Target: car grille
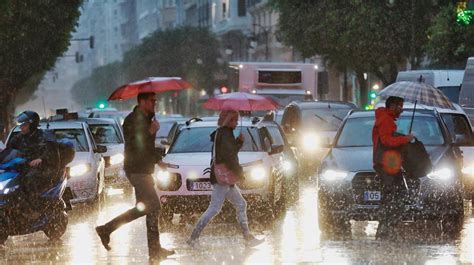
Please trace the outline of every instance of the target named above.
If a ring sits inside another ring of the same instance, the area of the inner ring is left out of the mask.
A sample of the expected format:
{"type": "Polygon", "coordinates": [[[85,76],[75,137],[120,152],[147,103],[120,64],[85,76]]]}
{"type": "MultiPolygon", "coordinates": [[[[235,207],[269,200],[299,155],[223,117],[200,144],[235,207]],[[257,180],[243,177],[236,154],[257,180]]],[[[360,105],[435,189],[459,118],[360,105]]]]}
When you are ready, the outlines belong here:
{"type": "Polygon", "coordinates": [[[373,205],[379,205],[381,201],[365,201],[364,196],[364,192],[369,191],[381,191],[381,183],[379,179],[374,176],[376,176],[375,172],[358,172],[354,177],[352,181],[352,185],[354,201],[356,204],[373,205]]]}

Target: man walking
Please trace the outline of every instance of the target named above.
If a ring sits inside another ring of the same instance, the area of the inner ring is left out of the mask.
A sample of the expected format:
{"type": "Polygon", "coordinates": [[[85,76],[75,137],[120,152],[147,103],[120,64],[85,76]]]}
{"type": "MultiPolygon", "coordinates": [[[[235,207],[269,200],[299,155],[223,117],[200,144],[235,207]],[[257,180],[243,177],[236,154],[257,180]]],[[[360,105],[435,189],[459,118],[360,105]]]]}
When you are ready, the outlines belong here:
{"type": "Polygon", "coordinates": [[[161,207],[159,199],[155,189],[155,185],[153,177],[154,166],[161,158],[155,151],[155,135],[161,125],[155,120],[154,113],[156,102],[156,97],[154,93],[142,93],[137,96],[138,105],[134,108],[133,112],[126,117],[123,124],[125,140],[125,155],[124,168],[127,177],[135,190],[136,206],[120,215],[104,225],[95,228],[105,248],[109,251],[110,234],[122,225],[130,222],[146,214],[147,237],[149,253],[149,258],[153,260],[159,260],[175,253],[173,250],[168,250],[161,247],[159,238],[158,219],[161,207]]]}
{"type": "Polygon", "coordinates": [[[397,127],[395,121],[403,111],[403,105],[404,101],[402,98],[391,96],[386,101],[385,108],[378,108],[375,113],[375,122],[372,133],[373,147],[373,162],[375,170],[382,183],[382,197],[380,213],[379,224],[376,235],[376,239],[387,239],[389,235],[389,229],[395,225],[400,219],[404,206],[401,201],[404,189],[403,182],[403,177],[401,173],[402,158],[400,148],[410,142],[414,138],[412,134],[406,135],[396,135],[397,127]]]}

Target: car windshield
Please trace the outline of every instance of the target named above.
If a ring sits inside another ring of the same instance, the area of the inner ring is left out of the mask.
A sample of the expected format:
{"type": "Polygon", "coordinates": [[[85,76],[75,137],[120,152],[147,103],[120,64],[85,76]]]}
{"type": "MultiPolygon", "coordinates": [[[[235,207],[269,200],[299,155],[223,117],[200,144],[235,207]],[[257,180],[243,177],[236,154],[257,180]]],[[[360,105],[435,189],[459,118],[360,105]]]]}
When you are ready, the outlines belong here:
{"type": "MultiPolygon", "coordinates": [[[[337,140],[336,147],[363,147],[372,146],[372,129],[374,125],[374,117],[362,117],[360,118],[351,118],[347,120],[337,140]]],[[[435,117],[425,116],[416,116],[413,123],[412,134],[415,136],[426,145],[440,145],[444,144],[444,138],[438,122],[435,117]]],[[[411,120],[411,116],[401,116],[397,122],[398,132],[402,134],[406,134],[408,133],[411,120]]]]}
{"type": "MultiPolygon", "coordinates": [[[[212,143],[210,139],[210,134],[216,130],[216,127],[197,127],[195,128],[185,128],[181,130],[173,144],[170,149],[168,153],[183,153],[206,152],[211,152],[212,148],[212,143]]],[[[242,131],[245,140],[243,145],[240,151],[255,152],[262,151],[262,148],[258,129],[254,127],[242,127],[238,126],[234,131],[234,136],[238,135],[242,131]]]]}
{"type": "Polygon", "coordinates": [[[166,138],[168,137],[170,132],[173,127],[174,123],[175,124],[174,120],[173,122],[169,121],[171,122],[160,122],[160,128],[157,133],[156,136],[156,138],[166,138]]]}
{"type": "Polygon", "coordinates": [[[85,131],[82,129],[54,129],[51,131],[53,131],[57,139],[59,140],[64,138],[70,140],[74,145],[75,151],[78,152],[88,152],[89,150],[89,146],[85,135],[85,131]]]}
{"type": "Polygon", "coordinates": [[[302,111],[302,123],[304,127],[315,128],[322,131],[336,131],[340,126],[343,120],[346,115],[351,109],[350,107],[343,107],[345,108],[337,107],[332,107],[330,108],[326,108],[304,109],[302,111]]]}
{"type": "Polygon", "coordinates": [[[95,141],[98,144],[106,144],[123,143],[122,137],[120,135],[118,128],[117,128],[111,124],[89,124],[89,126],[95,141]]]}

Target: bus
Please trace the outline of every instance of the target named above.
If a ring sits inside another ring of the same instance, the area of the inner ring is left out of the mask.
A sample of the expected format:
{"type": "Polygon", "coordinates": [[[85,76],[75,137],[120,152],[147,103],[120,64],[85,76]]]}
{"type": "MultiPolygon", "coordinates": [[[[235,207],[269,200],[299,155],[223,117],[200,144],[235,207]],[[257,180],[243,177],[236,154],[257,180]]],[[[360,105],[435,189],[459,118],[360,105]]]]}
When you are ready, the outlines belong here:
{"type": "Polygon", "coordinates": [[[267,96],[279,103],[281,107],[284,107],[293,101],[312,100],[313,96],[317,94],[317,81],[318,67],[316,64],[302,63],[278,63],[274,62],[270,63],[260,62],[230,62],[230,67],[235,69],[238,74],[238,92],[247,92],[267,96]]]}

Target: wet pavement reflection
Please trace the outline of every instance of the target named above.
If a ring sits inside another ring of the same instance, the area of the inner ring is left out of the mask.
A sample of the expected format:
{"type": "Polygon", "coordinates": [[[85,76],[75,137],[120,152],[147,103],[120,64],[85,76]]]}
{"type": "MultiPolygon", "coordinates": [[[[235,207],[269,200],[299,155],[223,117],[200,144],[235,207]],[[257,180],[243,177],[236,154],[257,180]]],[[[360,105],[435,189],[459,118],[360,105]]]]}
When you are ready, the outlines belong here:
{"type": "MultiPolygon", "coordinates": [[[[201,237],[199,246],[192,248],[185,243],[191,232],[192,224],[176,224],[162,231],[161,242],[164,247],[175,249],[177,253],[160,264],[278,264],[282,263],[341,264],[474,264],[474,218],[469,200],[467,203],[465,220],[461,235],[458,239],[429,237],[425,232],[421,232],[414,224],[403,225],[399,231],[402,235],[403,241],[375,241],[376,222],[352,222],[352,239],[343,241],[324,239],[318,227],[317,218],[317,198],[315,184],[308,183],[301,187],[299,201],[268,226],[263,226],[257,221],[251,221],[251,228],[256,236],[265,238],[265,242],[255,248],[246,248],[236,222],[232,219],[216,220],[205,229],[201,237]]],[[[98,224],[102,224],[132,206],[133,198],[118,194],[108,197],[106,203],[76,206],[70,214],[68,229],[61,242],[50,242],[42,232],[24,236],[9,237],[0,257],[1,264],[47,263],[74,264],[99,264],[106,263],[113,264],[148,263],[145,224],[143,218],[122,227],[111,236],[111,244],[112,250],[108,252],[104,249],[95,233],[94,227],[98,224]]],[[[424,231],[433,231],[437,226],[428,224],[424,231]]]]}

